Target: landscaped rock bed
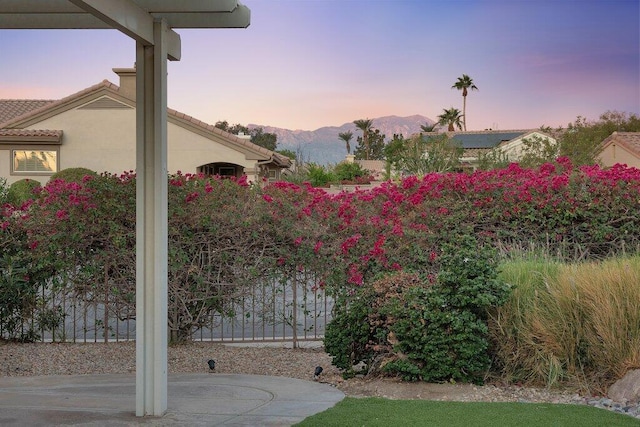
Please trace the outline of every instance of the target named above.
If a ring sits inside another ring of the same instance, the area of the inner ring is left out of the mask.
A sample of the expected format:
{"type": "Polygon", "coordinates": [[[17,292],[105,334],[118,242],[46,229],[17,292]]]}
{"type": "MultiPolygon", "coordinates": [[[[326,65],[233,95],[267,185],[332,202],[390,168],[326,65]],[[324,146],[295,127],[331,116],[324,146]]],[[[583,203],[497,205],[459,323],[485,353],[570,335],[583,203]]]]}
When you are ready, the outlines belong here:
{"type": "MultiPolygon", "coordinates": [[[[277,346],[255,345],[223,345],[215,343],[194,343],[186,345],[170,346],[168,353],[169,373],[186,373],[201,372],[204,376],[225,373],[283,376],[313,381],[313,373],[316,366],[324,367],[319,381],[334,385],[349,396],[359,397],[376,396],[393,399],[418,399],[450,401],[519,402],[539,402],[573,404],[587,404],[623,413],[640,418],[640,408],[637,403],[614,402],[606,397],[581,396],[573,390],[554,390],[493,384],[478,386],[467,384],[435,384],[420,382],[410,383],[388,378],[357,378],[343,380],[338,370],[331,365],[331,357],[318,347],[294,349],[277,346]],[[211,373],[207,364],[208,359],[216,360],[216,372],[211,373]]],[[[0,344],[0,376],[23,376],[134,373],[135,369],[135,343],[131,342],[93,343],[89,344],[51,343],[22,344],[8,343],[0,344]]]]}

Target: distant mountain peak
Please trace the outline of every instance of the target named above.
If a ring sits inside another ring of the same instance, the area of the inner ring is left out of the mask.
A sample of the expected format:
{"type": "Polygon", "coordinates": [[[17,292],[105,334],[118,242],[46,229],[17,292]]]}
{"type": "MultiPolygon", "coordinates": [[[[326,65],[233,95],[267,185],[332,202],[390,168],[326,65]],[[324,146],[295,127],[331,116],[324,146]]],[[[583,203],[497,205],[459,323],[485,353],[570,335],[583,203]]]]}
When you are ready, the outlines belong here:
{"type": "MultiPolygon", "coordinates": [[[[338,137],[339,133],[352,131],[354,135],[351,145],[355,147],[357,137],[361,135],[361,131],[351,121],[338,126],[329,126],[321,127],[313,131],[297,129],[293,130],[264,125],[250,124],[246,126],[251,129],[261,127],[266,132],[277,134],[278,149],[287,149],[300,152],[303,156],[303,160],[320,164],[337,163],[345,159],[346,149],[344,142],[338,137]]],[[[421,126],[427,124],[434,124],[433,120],[425,116],[415,115],[404,117],[390,115],[371,119],[373,123],[373,127],[386,136],[388,141],[395,134],[400,134],[406,137],[412,134],[421,132],[421,126]]]]}

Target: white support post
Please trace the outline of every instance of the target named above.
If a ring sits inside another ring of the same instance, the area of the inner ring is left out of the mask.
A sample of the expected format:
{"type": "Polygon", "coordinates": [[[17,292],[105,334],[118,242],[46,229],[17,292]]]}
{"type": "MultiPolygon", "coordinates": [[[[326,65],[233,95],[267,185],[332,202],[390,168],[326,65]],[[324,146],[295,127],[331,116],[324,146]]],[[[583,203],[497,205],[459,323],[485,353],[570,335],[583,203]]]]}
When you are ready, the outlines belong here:
{"type": "Polygon", "coordinates": [[[141,41],[136,42],[136,85],[137,131],[136,154],[137,175],[136,250],[136,416],[150,415],[163,416],[167,408],[167,310],[168,288],[167,283],[168,243],[167,148],[167,34],[169,28],[163,19],[153,23],[154,45],[144,45],[141,41]]]}

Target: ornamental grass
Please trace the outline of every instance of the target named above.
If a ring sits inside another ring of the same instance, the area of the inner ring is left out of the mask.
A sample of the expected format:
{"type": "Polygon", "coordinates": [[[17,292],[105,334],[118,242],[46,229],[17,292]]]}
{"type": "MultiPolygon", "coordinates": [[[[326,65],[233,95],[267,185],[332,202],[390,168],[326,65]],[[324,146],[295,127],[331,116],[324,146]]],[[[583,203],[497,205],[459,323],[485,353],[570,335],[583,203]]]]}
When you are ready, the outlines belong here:
{"type": "Polygon", "coordinates": [[[611,383],[620,378],[630,369],[640,368],[640,257],[634,256],[582,263],[562,264],[546,260],[531,260],[511,261],[503,265],[501,278],[515,286],[512,295],[505,305],[494,310],[490,317],[490,331],[495,359],[494,369],[506,381],[551,387],[558,384],[571,385],[594,394],[604,393],[611,383]]]}

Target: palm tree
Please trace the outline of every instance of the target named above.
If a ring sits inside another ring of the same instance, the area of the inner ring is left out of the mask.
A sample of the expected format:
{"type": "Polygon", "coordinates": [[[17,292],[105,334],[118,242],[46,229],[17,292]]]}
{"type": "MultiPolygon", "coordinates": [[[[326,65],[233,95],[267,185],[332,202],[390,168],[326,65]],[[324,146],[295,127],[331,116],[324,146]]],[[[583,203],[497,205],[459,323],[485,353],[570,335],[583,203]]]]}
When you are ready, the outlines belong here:
{"type": "Polygon", "coordinates": [[[343,140],[346,144],[347,154],[350,154],[350,140],[352,139],[353,135],[354,134],[350,131],[346,131],[348,132],[339,133],[339,138],[343,140]]]}
{"type": "Polygon", "coordinates": [[[438,122],[431,124],[428,123],[428,122],[424,125],[422,125],[420,126],[422,131],[425,132],[433,132],[435,129],[439,124],[438,122]]]}
{"type": "Polygon", "coordinates": [[[458,77],[458,79],[452,87],[454,89],[462,90],[463,102],[463,107],[462,114],[464,118],[463,123],[465,132],[467,130],[466,125],[466,98],[469,90],[478,90],[474,83],[472,78],[465,74],[463,74],[462,77],[458,77]]]}
{"type": "Polygon", "coordinates": [[[356,126],[358,128],[363,131],[363,144],[366,149],[365,159],[369,161],[369,140],[368,135],[371,129],[373,122],[371,119],[360,119],[353,122],[356,126]]]}
{"type": "Polygon", "coordinates": [[[441,115],[437,116],[439,120],[438,124],[448,126],[448,131],[454,131],[456,126],[460,130],[462,130],[462,115],[460,110],[456,108],[452,107],[449,109],[443,109],[443,113],[441,115]]]}

